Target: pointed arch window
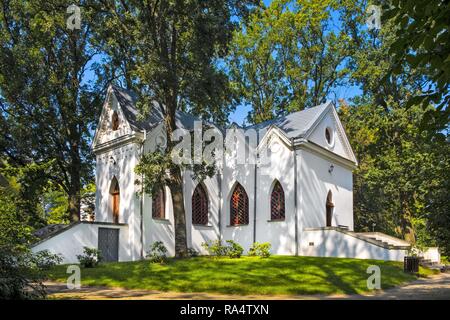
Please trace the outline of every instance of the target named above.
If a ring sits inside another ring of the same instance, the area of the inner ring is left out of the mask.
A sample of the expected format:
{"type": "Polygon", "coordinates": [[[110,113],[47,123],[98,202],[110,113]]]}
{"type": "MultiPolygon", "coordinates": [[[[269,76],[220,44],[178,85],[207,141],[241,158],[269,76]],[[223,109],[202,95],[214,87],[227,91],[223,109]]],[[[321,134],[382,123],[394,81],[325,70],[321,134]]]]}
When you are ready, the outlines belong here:
{"type": "Polygon", "coordinates": [[[195,189],[192,198],[192,224],[203,225],[208,225],[208,198],[207,193],[203,185],[200,182],[195,189]]]}
{"type": "Polygon", "coordinates": [[[119,126],[119,117],[116,111],[114,111],[112,115],[112,130],[114,131],[118,130],[119,126]]]}
{"type": "Polygon", "coordinates": [[[230,203],[230,225],[234,226],[238,225],[249,224],[249,203],[247,194],[244,189],[242,185],[238,183],[235,187],[231,196],[230,203]]]}
{"type": "Polygon", "coordinates": [[[152,218],[157,219],[165,219],[165,192],[163,187],[160,191],[153,195],[152,202],[152,218]]]}
{"type": "Polygon", "coordinates": [[[330,190],[327,195],[326,206],[326,227],[331,227],[332,225],[332,219],[333,215],[334,205],[332,198],[332,194],[331,190],[330,190]]]}
{"type": "Polygon", "coordinates": [[[284,191],[279,181],[276,181],[273,187],[271,195],[271,220],[284,220],[285,218],[285,198],[284,191]]]}
{"type": "Polygon", "coordinates": [[[120,190],[118,181],[116,177],[115,176],[112,180],[111,184],[110,191],[112,202],[112,211],[113,223],[119,223],[119,219],[120,201],[120,190]]]}

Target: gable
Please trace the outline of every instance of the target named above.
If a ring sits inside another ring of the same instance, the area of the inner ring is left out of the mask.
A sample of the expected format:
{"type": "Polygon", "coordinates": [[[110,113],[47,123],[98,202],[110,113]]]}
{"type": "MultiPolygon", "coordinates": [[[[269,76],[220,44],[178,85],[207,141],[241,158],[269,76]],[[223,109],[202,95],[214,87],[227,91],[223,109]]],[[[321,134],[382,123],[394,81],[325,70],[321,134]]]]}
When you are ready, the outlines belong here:
{"type": "Polygon", "coordinates": [[[111,88],[109,88],[107,94],[100,117],[97,128],[94,138],[92,147],[94,149],[98,146],[109,142],[130,134],[134,132],[131,127],[124,113],[116,96],[111,88]],[[117,128],[114,128],[114,119],[116,114],[118,123],[117,128]]]}
{"type": "Polygon", "coordinates": [[[356,163],[357,161],[355,156],[352,150],[347,137],[337,114],[333,106],[330,106],[311,128],[305,138],[309,141],[344,158],[356,163]]]}

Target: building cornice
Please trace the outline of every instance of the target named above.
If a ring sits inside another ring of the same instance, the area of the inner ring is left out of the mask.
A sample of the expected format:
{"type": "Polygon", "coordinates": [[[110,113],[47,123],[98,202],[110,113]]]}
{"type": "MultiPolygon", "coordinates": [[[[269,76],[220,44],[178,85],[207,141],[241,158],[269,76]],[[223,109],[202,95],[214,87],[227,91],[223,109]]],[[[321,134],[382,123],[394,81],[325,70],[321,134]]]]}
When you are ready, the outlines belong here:
{"type": "Polygon", "coordinates": [[[357,168],[357,163],[330,151],[323,147],[310,141],[303,138],[299,138],[294,140],[293,145],[294,143],[294,149],[302,149],[310,151],[315,154],[325,158],[330,161],[337,163],[346,168],[353,170],[357,168]]]}
{"type": "Polygon", "coordinates": [[[103,153],[105,152],[130,143],[140,143],[142,142],[144,138],[144,134],[139,132],[132,132],[134,133],[124,135],[119,137],[100,144],[95,145],[93,149],[93,153],[97,155],[98,154],[103,153]]]}

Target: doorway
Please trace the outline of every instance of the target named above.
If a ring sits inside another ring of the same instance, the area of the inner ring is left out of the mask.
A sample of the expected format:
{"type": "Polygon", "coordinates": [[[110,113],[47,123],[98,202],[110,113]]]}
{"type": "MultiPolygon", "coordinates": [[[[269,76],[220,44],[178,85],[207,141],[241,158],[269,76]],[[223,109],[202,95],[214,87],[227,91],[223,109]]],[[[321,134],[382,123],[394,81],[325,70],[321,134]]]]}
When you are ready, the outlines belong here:
{"type": "Polygon", "coordinates": [[[334,206],[332,199],[332,194],[331,189],[328,193],[326,203],[326,227],[331,227],[332,225],[332,218],[333,214],[334,206]]]}
{"type": "Polygon", "coordinates": [[[110,190],[112,201],[112,211],[113,223],[118,224],[119,222],[120,201],[120,190],[118,182],[116,178],[117,177],[114,177],[111,184],[111,188],[110,190]]]}
{"type": "Polygon", "coordinates": [[[119,229],[107,228],[98,228],[98,249],[100,250],[103,260],[107,262],[118,262],[119,240],[119,229]]]}

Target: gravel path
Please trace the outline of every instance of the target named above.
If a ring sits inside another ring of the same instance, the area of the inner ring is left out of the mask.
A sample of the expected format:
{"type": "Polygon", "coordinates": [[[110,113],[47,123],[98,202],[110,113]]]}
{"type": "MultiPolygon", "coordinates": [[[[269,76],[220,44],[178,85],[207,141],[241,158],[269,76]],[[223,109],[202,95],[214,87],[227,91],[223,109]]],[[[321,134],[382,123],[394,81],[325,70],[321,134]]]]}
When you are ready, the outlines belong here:
{"type": "Polygon", "coordinates": [[[91,287],[83,287],[78,290],[68,290],[65,284],[50,282],[46,283],[49,293],[49,299],[119,299],[148,300],[181,299],[191,300],[204,299],[208,300],[212,299],[225,300],[286,299],[290,300],[341,299],[379,299],[384,300],[435,299],[450,300],[450,273],[441,273],[441,274],[417,280],[402,286],[383,291],[383,290],[361,295],[309,295],[289,296],[277,295],[273,296],[265,295],[250,295],[246,296],[230,295],[207,293],[189,293],[167,292],[144,290],[129,290],[121,288],[91,287]]]}

